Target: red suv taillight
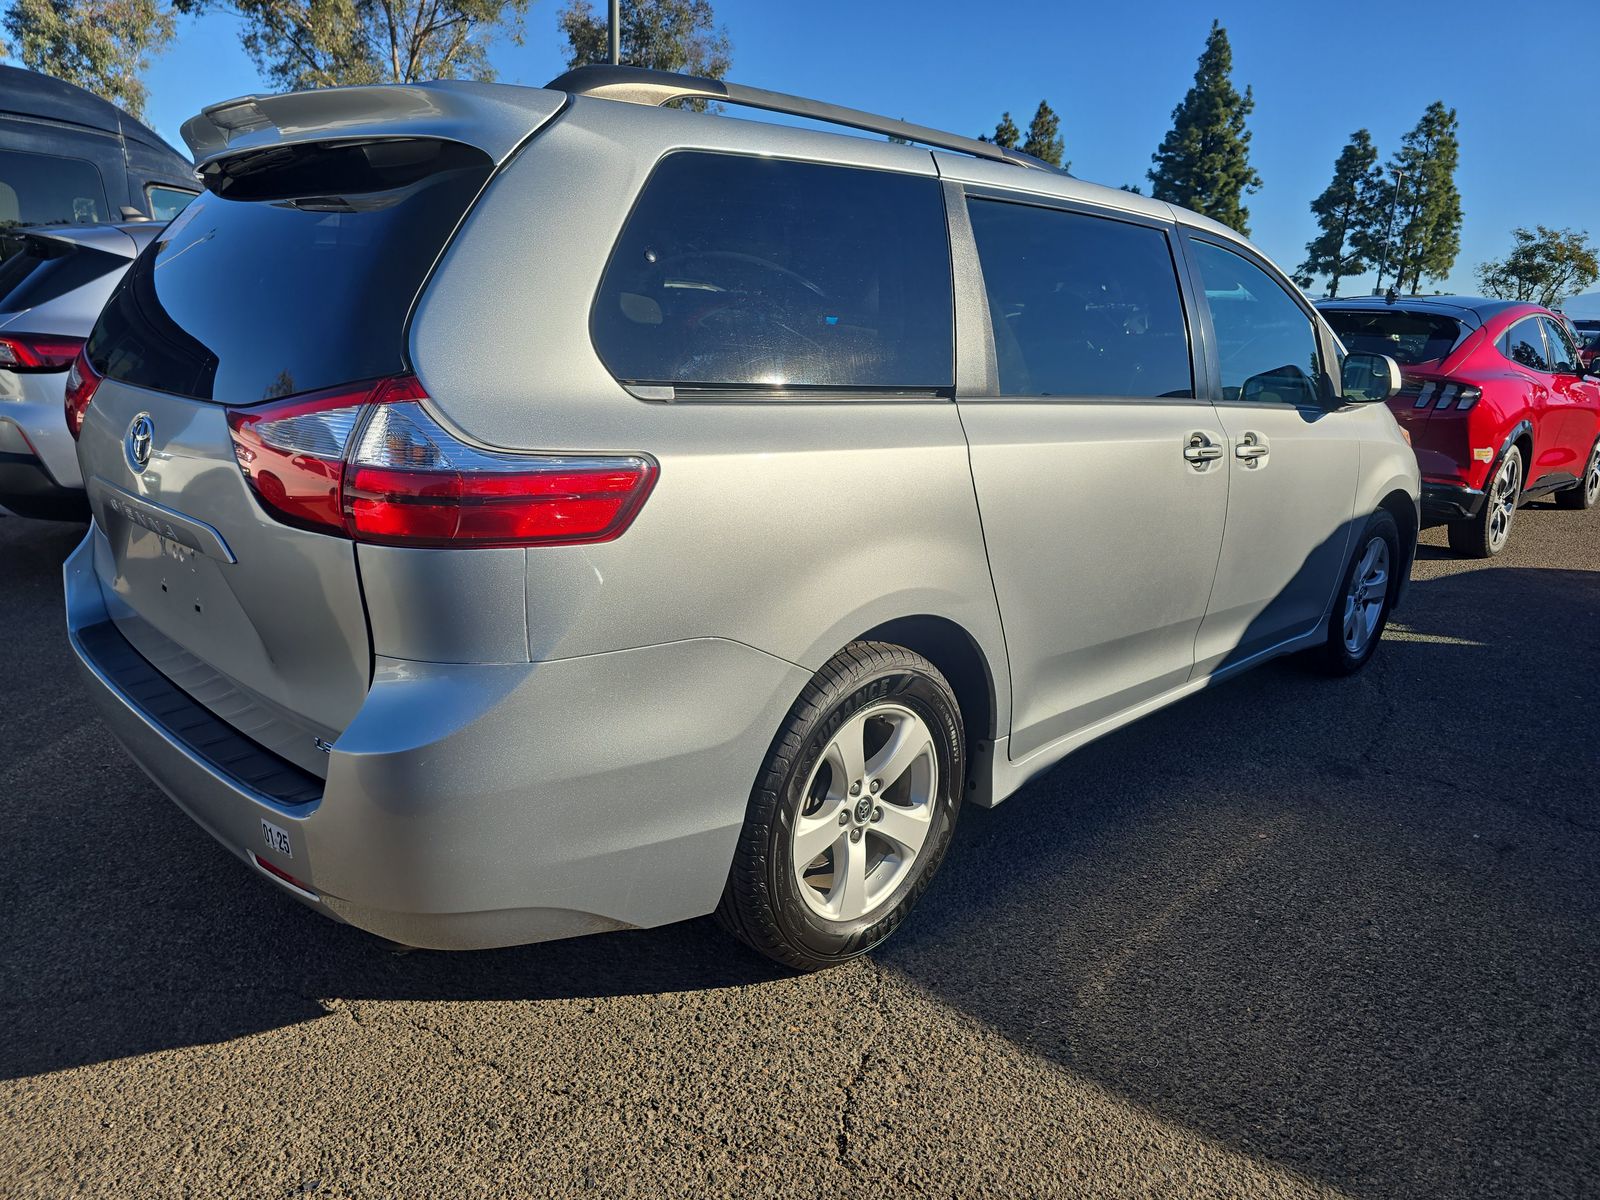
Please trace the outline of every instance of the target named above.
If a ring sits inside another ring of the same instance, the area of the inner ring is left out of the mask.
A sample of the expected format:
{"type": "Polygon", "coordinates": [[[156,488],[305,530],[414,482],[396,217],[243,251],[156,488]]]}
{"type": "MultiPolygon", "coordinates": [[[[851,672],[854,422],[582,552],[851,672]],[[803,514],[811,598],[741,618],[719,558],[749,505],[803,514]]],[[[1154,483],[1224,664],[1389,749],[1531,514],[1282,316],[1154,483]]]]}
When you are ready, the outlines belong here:
{"type": "Polygon", "coordinates": [[[78,338],[21,334],[0,334],[0,368],[18,373],[63,371],[67,369],[82,346],[84,340],[78,338]]]}
{"type": "Polygon", "coordinates": [[[69,369],[65,386],[65,415],[67,427],[75,440],[79,438],[87,410],[94,394],[102,379],[89,362],[85,352],[80,348],[69,369]]]}
{"type": "Polygon", "coordinates": [[[286,523],[372,543],[411,546],[516,546],[605,542],[619,536],[635,517],[655,481],[656,464],[642,455],[563,455],[493,451],[471,446],[438,423],[421,403],[428,397],[414,376],[402,376],[227,413],[236,457],[255,495],[272,515],[286,523]]]}

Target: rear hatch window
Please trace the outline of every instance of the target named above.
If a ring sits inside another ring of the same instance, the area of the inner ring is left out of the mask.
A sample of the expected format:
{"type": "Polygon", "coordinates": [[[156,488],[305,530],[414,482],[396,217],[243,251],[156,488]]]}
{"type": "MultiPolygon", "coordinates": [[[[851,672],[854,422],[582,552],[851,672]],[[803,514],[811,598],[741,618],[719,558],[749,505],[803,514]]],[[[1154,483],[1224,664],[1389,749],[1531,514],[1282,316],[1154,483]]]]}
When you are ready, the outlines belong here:
{"type": "MultiPolygon", "coordinates": [[[[0,263],[0,324],[4,317],[40,307],[128,265],[127,258],[49,238],[29,236],[18,239],[20,251],[0,263]]],[[[81,337],[81,327],[75,332],[81,337]]]]}
{"type": "Polygon", "coordinates": [[[1361,311],[1325,310],[1323,315],[1350,352],[1386,354],[1402,365],[1414,365],[1443,360],[1463,339],[1469,331],[1460,321],[1445,315],[1395,309],[1369,312],[1361,311]]]}
{"type": "Polygon", "coordinates": [[[405,368],[404,322],[434,261],[493,169],[488,155],[461,144],[428,139],[391,140],[275,148],[206,168],[208,191],[188,205],[134,264],[101,316],[89,341],[89,359],[107,378],[200,400],[243,405],[399,372],[405,368]]]}

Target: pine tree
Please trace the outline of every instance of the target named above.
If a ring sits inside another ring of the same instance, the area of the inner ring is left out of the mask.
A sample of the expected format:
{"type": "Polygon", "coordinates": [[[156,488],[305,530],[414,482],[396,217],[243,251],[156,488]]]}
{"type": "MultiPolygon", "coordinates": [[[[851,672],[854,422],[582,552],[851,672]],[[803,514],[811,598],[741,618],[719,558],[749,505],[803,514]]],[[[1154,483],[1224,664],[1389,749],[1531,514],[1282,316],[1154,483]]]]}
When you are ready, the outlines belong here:
{"type": "Polygon", "coordinates": [[[1366,128],[1355,132],[1336,160],[1332,182],[1310,206],[1322,233],[1306,244],[1307,256],[1295,278],[1308,288],[1315,276],[1326,276],[1329,281],[1328,296],[1336,296],[1341,278],[1363,273],[1375,264],[1369,256],[1374,248],[1381,248],[1382,221],[1387,214],[1383,206],[1386,191],[1382,169],[1377,165],[1378,153],[1366,128]]]}
{"type": "Polygon", "coordinates": [[[1251,135],[1244,125],[1255,104],[1248,86],[1242,97],[1231,83],[1232,55],[1225,29],[1214,21],[1196,72],[1194,84],[1173,112],[1173,126],[1153,157],[1154,166],[1148,173],[1154,197],[1198,211],[1248,235],[1248,210],[1242,202],[1244,195],[1260,189],[1261,179],[1247,159],[1251,135]]]}
{"type": "Polygon", "coordinates": [[[1423,278],[1442,279],[1448,275],[1459,252],[1462,217],[1461,200],[1454,178],[1459,159],[1458,122],[1456,112],[1439,101],[1431,103],[1416,127],[1403,138],[1401,149],[1392,161],[1390,170],[1400,174],[1396,204],[1398,229],[1392,254],[1396,272],[1395,287],[1398,292],[1409,285],[1412,296],[1419,293],[1423,278]]]}
{"type": "Polygon", "coordinates": [[[1010,112],[1006,111],[998,122],[992,135],[980,135],[980,140],[989,141],[1006,148],[1012,148],[1016,147],[1020,138],[1020,131],[1013,121],[1010,112]]]}
{"type": "Polygon", "coordinates": [[[1062,161],[1064,142],[1059,133],[1059,118],[1047,102],[1042,99],[1028,128],[1026,140],[1022,147],[1024,152],[1055,166],[1066,169],[1071,165],[1062,161]]]}

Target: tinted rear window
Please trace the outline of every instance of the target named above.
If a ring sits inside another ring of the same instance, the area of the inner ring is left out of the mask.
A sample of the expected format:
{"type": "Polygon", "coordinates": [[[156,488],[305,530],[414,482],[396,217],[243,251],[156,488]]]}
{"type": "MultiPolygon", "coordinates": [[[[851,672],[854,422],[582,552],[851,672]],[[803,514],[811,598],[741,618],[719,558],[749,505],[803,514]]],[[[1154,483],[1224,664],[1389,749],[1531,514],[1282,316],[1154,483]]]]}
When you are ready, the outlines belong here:
{"type": "Polygon", "coordinates": [[[12,257],[22,249],[20,239],[5,236],[7,230],[21,226],[63,223],[84,225],[109,220],[109,208],[99,170],[88,160],[0,149],[0,261],[12,257]]]}
{"type": "Polygon", "coordinates": [[[628,382],[739,389],[833,388],[923,391],[949,388],[953,380],[953,298],[942,194],[936,179],[830,165],[682,151],[663,159],[649,180],[615,248],[596,300],[591,329],[599,355],[616,377],[628,382]]]}
{"type": "Polygon", "coordinates": [[[0,264],[0,314],[21,312],[50,302],[127,265],[127,259],[89,248],[67,244],[47,238],[28,237],[19,240],[23,248],[0,264]]]}
{"type": "Polygon", "coordinates": [[[1455,348],[1466,332],[1461,323],[1450,317],[1438,314],[1409,312],[1399,309],[1376,312],[1325,310],[1323,314],[1350,352],[1386,354],[1405,366],[1441,360],[1455,348]]]}
{"type": "Polygon", "coordinates": [[[91,361],[108,376],[136,385],[231,404],[244,404],[392,374],[405,368],[405,319],[427,272],[491,170],[489,158],[455,143],[407,140],[332,147],[278,148],[210,175],[207,192],[189,204],[136,261],[104,310],[88,344],[91,361]]]}

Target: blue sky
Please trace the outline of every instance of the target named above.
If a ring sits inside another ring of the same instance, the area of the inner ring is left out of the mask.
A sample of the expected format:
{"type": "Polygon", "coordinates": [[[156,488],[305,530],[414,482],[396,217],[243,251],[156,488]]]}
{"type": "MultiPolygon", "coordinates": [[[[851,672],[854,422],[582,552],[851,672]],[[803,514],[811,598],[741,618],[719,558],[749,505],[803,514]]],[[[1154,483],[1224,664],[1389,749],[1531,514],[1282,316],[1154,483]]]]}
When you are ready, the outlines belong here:
{"type": "MultiPolygon", "coordinates": [[[[1600,241],[1600,26],[1592,4],[1561,0],[1531,7],[1491,3],[1422,4],[1403,0],[1344,0],[1326,9],[1291,1],[1110,4],[959,2],[955,0],[714,0],[733,43],[733,78],[969,133],[984,131],[1008,108],[1022,127],[1042,97],[1060,113],[1073,173],[1099,183],[1148,185],[1143,174],[1192,75],[1212,17],[1221,18],[1234,47],[1236,84],[1254,88],[1252,159],[1266,186],[1249,200],[1253,236],[1282,266],[1293,269],[1314,229],[1307,203],[1328,183],[1333,161],[1352,130],[1368,127],[1386,159],[1431,100],[1441,99],[1460,113],[1462,150],[1458,181],[1465,209],[1462,252],[1447,288],[1476,291],[1475,264],[1505,252],[1513,225],[1585,228],[1600,241]]],[[[180,123],[205,103],[264,87],[240,45],[236,21],[221,15],[180,21],[178,40],[149,73],[152,123],[176,144],[180,123]]],[[[565,67],[554,0],[534,0],[524,46],[498,45],[491,56],[504,82],[543,84],[565,67]]]]}

